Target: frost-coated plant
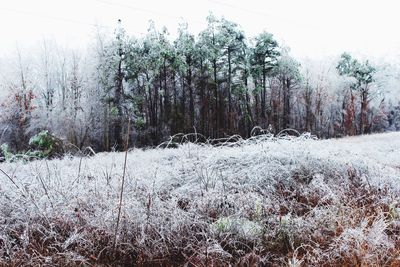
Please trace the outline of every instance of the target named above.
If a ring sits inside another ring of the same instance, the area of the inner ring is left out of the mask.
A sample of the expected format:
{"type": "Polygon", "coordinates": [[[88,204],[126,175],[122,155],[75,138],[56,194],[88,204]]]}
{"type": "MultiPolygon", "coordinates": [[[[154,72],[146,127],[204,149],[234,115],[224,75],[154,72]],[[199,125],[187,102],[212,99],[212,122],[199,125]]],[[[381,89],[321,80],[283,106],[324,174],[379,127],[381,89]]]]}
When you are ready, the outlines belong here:
{"type": "Polygon", "coordinates": [[[47,130],[43,131],[42,131],[35,135],[30,138],[29,143],[30,146],[34,146],[47,152],[50,153],[53,148],[55,141],[53,137],[51,136],[47,130]]]}
{"type": "Polygon", "coordinates": [[[315,140],[308,138],[281,138],[261,136],[217,146],[206,144],[182,144],[173,149],[134,150],[128,153],[123,201],[119,206],[125,154],[121,153],[100,153],[88,158],[68,157],[59,159],[31,161],[26,164],[5,162],[0,167],[0,266],[108,266],[161,265],[178,266],[186,264],[196,266],[400,266],[400,222],[399,218],[400,172],[400,137],[399,132],[335,140],[315,140]],[[119,227],[116,227],[119,207],[121,209],[119,227]]]}
{"type": "Polygon", "coordinates": [[[5,161],[10,162],[21,161],[19,160],[25,161],[29,160],[33,158],[43,158],[42,152],[38,151],[29,151],[25,153],[15,153],[11,152],[9,146],[5,143],[0,146],[0,162],[5,161]]]}
{"type": "Polygon", "coordinates": [[[4,143],[2,145],[1,143],[0,150],[1,148],[1,152],[0,156],[2,154],[4,158],[5,161],[10,161],[10,160],[13,156],[14,155],[10,152],[8,144],[4,143]]]}
{"type": "Polygon", "coordinates": [[[48,157],[56,153],[57,145],[57,141],[58,142],[57,138],[51,134],[46,130],[44,130],[35,135],[31,137],[29,141],[29,145],[37,151],[33,151],[33,156],[35,156],[41,158],[48,157]]]}

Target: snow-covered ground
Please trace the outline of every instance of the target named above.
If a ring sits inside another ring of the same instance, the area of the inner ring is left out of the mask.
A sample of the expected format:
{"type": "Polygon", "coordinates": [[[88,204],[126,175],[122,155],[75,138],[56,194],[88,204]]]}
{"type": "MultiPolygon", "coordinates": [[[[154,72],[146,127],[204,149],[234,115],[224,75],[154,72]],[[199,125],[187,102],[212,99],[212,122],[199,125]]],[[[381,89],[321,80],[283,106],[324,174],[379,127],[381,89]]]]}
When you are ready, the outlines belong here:
{"type": "Polygon", "coordinates": [[[0,163],[0,265],[20,264],[27,265],[98,265],[105,264],[128,266],[133,264],[190,263],[194,265],[263,264],[300,266],[305,265],[355,265],[400,266],[400,133],[381,134],[330,140],[258,138],[236,144],[214,147],[189,143],[170,149],[134,150],[128,153],[125,185],[123,196],[121,219],[115,240],[115,234],[125,153],[102,153],[86,158],[70,158],[24,163],[0,163]]]}

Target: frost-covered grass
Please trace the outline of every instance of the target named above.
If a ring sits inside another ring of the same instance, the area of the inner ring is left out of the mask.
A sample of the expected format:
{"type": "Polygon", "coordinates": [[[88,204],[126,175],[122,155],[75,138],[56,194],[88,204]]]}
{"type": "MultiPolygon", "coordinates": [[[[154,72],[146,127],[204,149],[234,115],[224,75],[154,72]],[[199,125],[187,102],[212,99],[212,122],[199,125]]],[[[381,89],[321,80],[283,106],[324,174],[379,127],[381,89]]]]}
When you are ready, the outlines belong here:
{"type": "Polygon", "coordinates": [[[121,217],[115,245],[114,239],[124,158],[124,153],[101,153],[89,158],[66,158],[58,160],[0,164],[0,168],[10,177],[0,172],[0,266],[93,266],[178,265],[188,263],[192,266],[259,265],[288,266],[400,266],[400,132],[322,141],[301,138],[292,140],[261,138],[218,147],[205,145],[185,144],[175,149],[134,150],[129,152],[121,217]]]}

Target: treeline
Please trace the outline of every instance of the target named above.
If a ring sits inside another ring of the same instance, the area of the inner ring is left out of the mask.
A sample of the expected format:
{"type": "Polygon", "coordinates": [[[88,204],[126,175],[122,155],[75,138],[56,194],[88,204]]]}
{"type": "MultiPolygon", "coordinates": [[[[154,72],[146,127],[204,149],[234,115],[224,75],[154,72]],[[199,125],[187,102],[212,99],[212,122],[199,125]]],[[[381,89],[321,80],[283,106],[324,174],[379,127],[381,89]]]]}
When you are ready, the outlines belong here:
{"type": "Polygon", "coordinates": [[[29,150],[29,138],[44,129],[80,149],[89,146],[98,151],[122,150],[129,119],[131,121],[131,143],[137,146],[156,145],[173,134],[196,132],[210,138],[226,137],[234,134],[249,137],[253,128],[259,126],[273,133],[289,128],[310,132],[322,138],[336,137],[400,129],[400,112],[399,99],[392,99],[383,93],[376,80],[378,69],[367,61],[356,60],[350,54],[343,54],[333,67],[327,71],[305,67],[292,57],[288,48],[279,45],[272,34],[264,32],[249,40],[236,23],[210,15],[207,19],[208,25],[197,37],[190,33],[186,24],[179,25],[177,40],[171,41],[166,29],[158,30],[152,22],[146,35],[140,38],[128,36],[120,21],[113,36],[104,36],[99,32],[86,54],[62,49],[45,41],[35,56],[26,56],[19,50],[13,61],[12,75],[6,75],[1,90],[9,93],[2,99],[0,117],[0,143],[8,143],[15,151],[29,150]]]}

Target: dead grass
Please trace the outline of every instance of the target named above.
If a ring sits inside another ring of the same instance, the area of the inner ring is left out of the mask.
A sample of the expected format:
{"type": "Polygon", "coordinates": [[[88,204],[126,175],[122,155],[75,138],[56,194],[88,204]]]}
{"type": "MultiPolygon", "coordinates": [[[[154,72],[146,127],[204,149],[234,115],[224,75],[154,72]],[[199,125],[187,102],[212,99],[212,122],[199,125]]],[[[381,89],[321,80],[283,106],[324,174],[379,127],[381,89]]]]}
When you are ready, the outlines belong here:
{"type": "MultiPolygon", "coordinates": [[[[386,159],[371,159],[346,146],[340,147],[340,140],[316,141],[308,138],[284,139],[262,136],[248,141],[238,139],[216,147],[210,145],[184,144],[175,149],[136,150],[129,153],[124,174],[123,169],[125,157],[123,153],[99,154],[90,158],[67,158],[45,162],[2,164],[1,168],[8,176],[3,176],[0,185],[0,266],[175,266],[179,265],[198,266],[400,266],[400,174],[397,161],[386,164],[386,159]],[[120,202],[120,184],[125,177],[124,201],[120,202]],[[79,179],[75,178],[79,167],[79,179]]],[[[369,148],[374,146],[373,135],[367,143],[369,148]]],[[[400,147],[396,140],[387,147],[400,147]]],[[[394,155],[387,153],[386,157],[396,159],[394,155]]],[[[382,142],[377,145],[382,149],[382,142]]]]}

